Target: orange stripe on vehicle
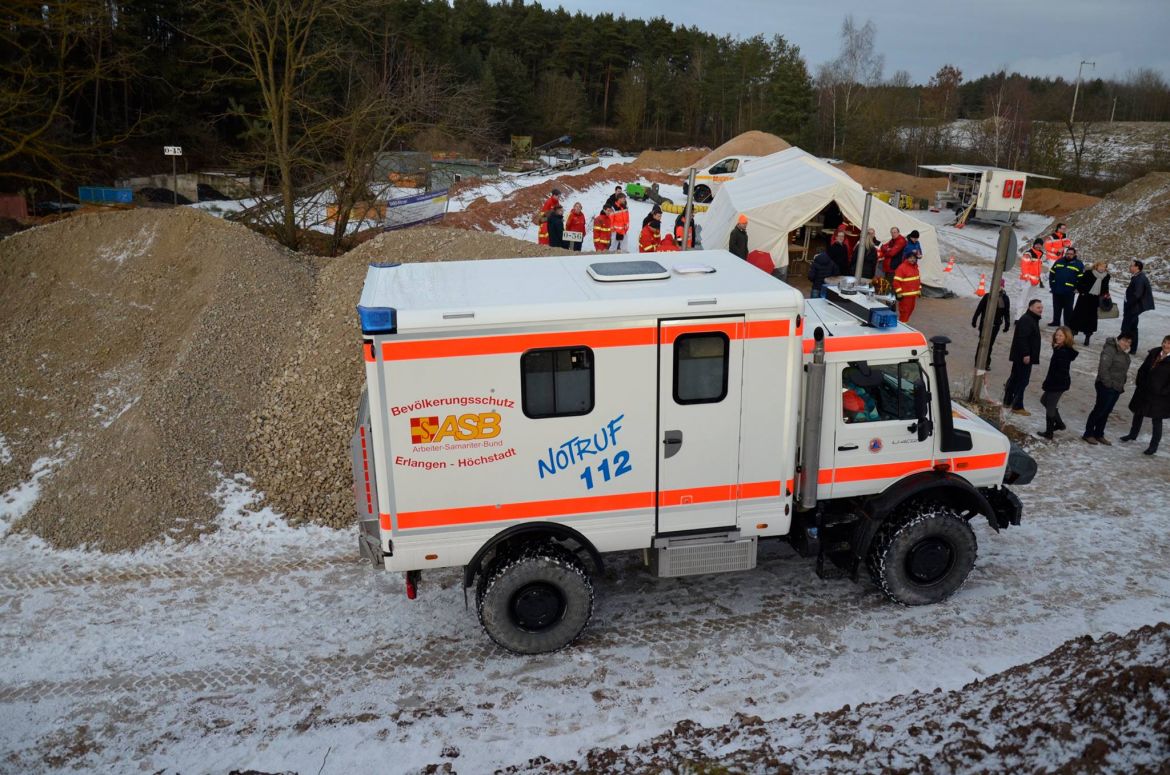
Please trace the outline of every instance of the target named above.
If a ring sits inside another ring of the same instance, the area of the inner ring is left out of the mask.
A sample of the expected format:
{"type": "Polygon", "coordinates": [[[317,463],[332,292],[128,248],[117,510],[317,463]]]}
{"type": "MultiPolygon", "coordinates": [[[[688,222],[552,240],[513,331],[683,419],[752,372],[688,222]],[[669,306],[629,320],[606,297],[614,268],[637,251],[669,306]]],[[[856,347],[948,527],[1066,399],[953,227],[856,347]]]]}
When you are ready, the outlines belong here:
{"type": "Polygon", "coordinates": [[[364,342],[362,347],[364,360],[367,362],[375,362],[375,350],[372,342],[364,342]]]}
{"type": "Polygon", "coordinates": [[[390,531],[392,526],[391,523],[391,515],[387,513],[380,513],[379,518],[380,528],[386,531],[390,531]]]}
{"type": "MultiPolygon", "coordinates": [[[[849,352],[861,350],[909,347],[925,347],[926,341],[923,335],[919,333],[891,334],[862,336],[828,337],[824,340],[826,352],[849,352]]],[[[803,345],[803,352],[812,353],[816,342],[810,339],[805,339],[803,345]]]]}
{"type": "Polygon", "coordinates": [[[712,333],[716,332],[725,334],[729,339],[734,340],[743,338],[743,324],[739,322],[728,322],[722,323],[692,324],[688,325],[666,326],[662,327],[662,344],[673,344],[679,337],[687,334],[704,333],[712,333]]]}
{"type": "Polygon", "coordinates": [[[998,468],[1006,463],[1007,453],[994,453],[987,454],[954,458],[951,462],[954,470],[960,471],[993,468],[998,468]]]}
{"type": "Polygon", "coordinates": [[[739,499],[753,498],[778,497],[781,495],[781,481],[769,481],[763,482],[744,483],[739,486],[739,499]]]}
{"type": "Polygon", "coordinates": [[[725,502],[735,499],[736,485],[716,485],[718,486],[701,487],[664,491],[660,493],[659,506],[663,508],[705,503],[725,502]]]}
{"type": "Polygon", "coordinates": [[[654,345],[656,341],[656,328],[638,328],[567,332],[539,333],[465,338],[389,341],[383,343],[383,357],[387,360],[402,360],[516,353],[538,348],[581,346],[595,348],[654,345]]]}
{"type": "Polygon", "coordinates": [[[747,321],[746,339],[786,337],[790,335],[790,321],[786,320],[772,320],[768,321],[747,321]]]}
{"type": "Polygon", "coordinates": [[[864,481],[868,480],[896,478],[915,472],[932,469],[934,463],[930,460],[920,460],[840,468],[834,469],[834,482],[838,483],[864,481]]]}
{"type": "Polygon", "coordinates": [[[399,529],[424,528],[460,524],[527,519],[654,507],[654,496],[653,492],[642,492],[577,498],[504,504],[497,506],[479,506],[398,513],[399,529]]]}

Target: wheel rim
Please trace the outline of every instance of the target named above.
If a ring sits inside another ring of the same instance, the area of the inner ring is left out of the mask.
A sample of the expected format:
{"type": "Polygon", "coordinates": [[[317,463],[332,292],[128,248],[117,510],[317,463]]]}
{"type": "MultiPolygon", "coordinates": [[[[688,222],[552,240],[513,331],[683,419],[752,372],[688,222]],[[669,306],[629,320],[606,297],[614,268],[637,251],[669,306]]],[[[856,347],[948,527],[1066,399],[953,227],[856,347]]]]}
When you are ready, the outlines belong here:
{"type": "Polygon", "coordinates": [[[918,542],[910,549],[906,559],[906,570],[909,577],[913,582],[922,585],[933,584],[944,578],[954,565],[955,555],[953,547],[946,541],[938,537],[928,537],[918,542]]]}
{"type": "Polygon", "coordinates": [[[542,582],[533,582],[522,587],[511,597],[510,610],[513,621],[518,628],[528,632],[540,632],[554,626],[562,617],[565,610],[565,600],[560,590],[550,584],[542,582]]]}

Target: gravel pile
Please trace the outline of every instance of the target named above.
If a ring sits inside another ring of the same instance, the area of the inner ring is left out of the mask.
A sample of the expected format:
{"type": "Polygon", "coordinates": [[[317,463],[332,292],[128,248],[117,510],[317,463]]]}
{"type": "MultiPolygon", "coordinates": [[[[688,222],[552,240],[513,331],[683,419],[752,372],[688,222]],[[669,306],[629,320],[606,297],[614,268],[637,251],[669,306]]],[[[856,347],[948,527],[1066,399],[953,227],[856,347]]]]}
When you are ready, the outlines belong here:
{"type": "Polygon", "coordinates": [[[54,473],[41,484],[41,497],[19,525],[60,546],[89,545],[107,551],[133,549],[163,535],[187,539],[207,530],[219,508],[210,495],[217,482],[214,471],[246,471],[247,418],[266,399],[257,387],[285,365],[298,340],[312,293],[312,267],[305,259],[240,226],[186,208],[161,210],[144,209],[79,216],[12,236],[0,243],[0,359],[8,372],[0,385],[0,430],[8,453],[0,458],[0,492],[28,478],[38,458],[55,460],[54,473]]]}
{"type": "Polygon", "coordinates": [[[1128,267],[1132,258],[1145,261],[1145,270],[1155,285],[1155,290],[1164,290],[1170,280],[1170,172],[1153,172],[1118,189],[1094,205],[1071,215],[1066,219],[1070,236],[1078,250],[1078,257],[1087,262],[1102,258],[1108,261],[1115,278],[1123,278],[1122,289],[1129,276],[1128,267]]]}
{"type": "Polygon", "coordinates": [[[1170,623],[1139,628],[1125,635],[1107,634],[1097,642],[1088,636],[1069,641],[1042,659],[969,684],[959,691],[910,694],[824,713],[768,721],[740,713],[728,724],[709,728],[685,719],[672,730],[635,747],[595,748],[577,762],[554,762],[541,758],[500,772],[521,773],[619,772],[626,773],[697,772],[775,773],[813,772],[984,773],[1019,772],[1082,773],[1164,773],[1170,752],[1170,623]]]}
{"type": "Polygon", "coordinates": [[[295,345],[282,360],[283,371],[263,389],[264,399],[252,414],[248,448],[250,463],[248,470],[271,504],[295,523],[308,521],[341,528],[354,523],[353,498],[348,446],[365,371],[360,351],[360,333],[355,308],[370,261],[406,262],[563,255],[563,251],[491,233],[432,227],[384,233],[337,259],[323,259],[310,314],[295,345]]]}
{"type": "Polygon", "coordinates": [[[728,156],[766,156],[792,147],[787,141],[773,134],[757,130],[751,130],[740,134],[711,151],[693,164],[696,169],[704,169],[728,156]]]}

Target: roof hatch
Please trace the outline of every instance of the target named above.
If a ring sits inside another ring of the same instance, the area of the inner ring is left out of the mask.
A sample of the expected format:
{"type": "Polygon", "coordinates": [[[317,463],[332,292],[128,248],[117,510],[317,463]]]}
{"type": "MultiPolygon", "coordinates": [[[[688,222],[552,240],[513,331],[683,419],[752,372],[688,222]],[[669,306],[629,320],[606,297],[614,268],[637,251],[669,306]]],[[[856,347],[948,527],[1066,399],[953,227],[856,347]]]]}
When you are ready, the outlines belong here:
{"type": "Polygon", "coordinates": [[[602,282],[620,282],[667,279],[670,275],[669,271],[656,261],[644,260],[633,260],[631,261],[619,261],[590,264],[587,269],[588,274],[595,280],[602,282]]]}

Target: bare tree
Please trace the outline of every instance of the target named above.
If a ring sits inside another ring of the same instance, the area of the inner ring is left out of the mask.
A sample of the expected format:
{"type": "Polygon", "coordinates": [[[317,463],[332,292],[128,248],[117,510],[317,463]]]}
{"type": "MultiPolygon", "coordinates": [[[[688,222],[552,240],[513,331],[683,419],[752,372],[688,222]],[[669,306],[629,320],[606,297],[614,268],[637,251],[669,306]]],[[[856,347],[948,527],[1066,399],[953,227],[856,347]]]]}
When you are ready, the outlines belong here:
{"type": "Polygon", "coordinates": [[[831,114],[832,154],[836,156],[845,152],[847,126],[860,98],[866,87],[880,83],[885,58],[875,50],[876,28],[871,19],[859,28],[852,15],[847,15],[842,23],[841,34],[841,50],[836,58],[818,68],[817,85],[824,92],[831,114]]]}

